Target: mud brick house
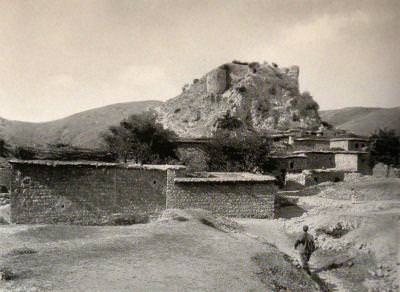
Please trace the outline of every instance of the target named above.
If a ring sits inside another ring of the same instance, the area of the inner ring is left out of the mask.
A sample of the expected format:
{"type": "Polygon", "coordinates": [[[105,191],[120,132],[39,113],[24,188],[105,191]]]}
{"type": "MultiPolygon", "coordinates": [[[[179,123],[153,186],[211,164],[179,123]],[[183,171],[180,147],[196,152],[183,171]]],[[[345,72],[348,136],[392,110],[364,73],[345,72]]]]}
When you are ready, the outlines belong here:
{"type": "Polygon", "coordinates": [[[276,179],[272,176],[247,173],[237,173],[233,172],[229,173],[213,172],[199,174],[197,177],[169,177],[167,192],[167,208],[199,208],[211,211],[212,213],[225,216],[236,217],[270,218],[274,218],[274,211],[275,195],[277,190],[276,179]]]}
{"type": "Polygon", "coordinates": [[[183,170],[184,166],[160,165],[137,165],[95,162],[48,161],[38,160],[29,161],[21,160],[11,160],[12,170],[11,193],[11,222],[16,223],[68,223],[89,225],[106,223],[114,216],[154,216],[165,209],[167,180],[167,173],[183,170]]]}
{"type": "Polygon", "coordinates": [[[348,151],[362,151],[369,148],[370,144],[370,140],[368,138],[358,137],[340,137],[336,138],[331,138],[330,141],[330,148],[337,148],[348,151]]]}

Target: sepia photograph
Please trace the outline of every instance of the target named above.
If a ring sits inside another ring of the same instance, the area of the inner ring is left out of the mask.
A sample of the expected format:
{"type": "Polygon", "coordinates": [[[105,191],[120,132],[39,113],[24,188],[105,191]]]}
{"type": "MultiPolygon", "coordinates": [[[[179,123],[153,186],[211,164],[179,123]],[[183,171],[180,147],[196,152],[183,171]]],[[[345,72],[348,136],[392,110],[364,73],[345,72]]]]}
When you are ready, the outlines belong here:
{"type": "Polygon", "coordinates": [[[196,291],[233,292],[335,291],[396,292],[400,287],[400,0],[0,0],[0,292],[41,292],[64,291],[105,292],[124,291],[177,292],[196,291]]]}

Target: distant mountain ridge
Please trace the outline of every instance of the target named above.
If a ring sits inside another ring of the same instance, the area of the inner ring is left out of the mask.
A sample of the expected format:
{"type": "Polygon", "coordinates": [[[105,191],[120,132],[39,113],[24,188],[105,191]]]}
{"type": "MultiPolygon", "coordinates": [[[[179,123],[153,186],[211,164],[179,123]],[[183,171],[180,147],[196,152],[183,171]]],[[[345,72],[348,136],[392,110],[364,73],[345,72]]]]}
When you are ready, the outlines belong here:
{"type": "Polygon", "coordinates": [[[347,107],[341,109],[320,111],[320,115],[321,119],[328,122],[338,128],[362,135],[369,135],[373,133],[377,130],[386,128],[395,130],[397,134],[400,134],[400,107],[387,108],[369,107],[347,107]]]}
{"type": "Polygon", "coordinates": [[[113,125],[117,125],[122,119],[126,118],[130,115],[140,113],[160,105],[162,101],[154,101],[143,101],[114,104],[81,112],[62,119],[48,122],[38,123],[34,123],[8,120],[0,118],[0,138],[4,139],[10,144],[36,147],[45,146],[50,143],[61,143],[84,148],[101,148],[102,144],[100,137],[103,132],[113,125]]]}

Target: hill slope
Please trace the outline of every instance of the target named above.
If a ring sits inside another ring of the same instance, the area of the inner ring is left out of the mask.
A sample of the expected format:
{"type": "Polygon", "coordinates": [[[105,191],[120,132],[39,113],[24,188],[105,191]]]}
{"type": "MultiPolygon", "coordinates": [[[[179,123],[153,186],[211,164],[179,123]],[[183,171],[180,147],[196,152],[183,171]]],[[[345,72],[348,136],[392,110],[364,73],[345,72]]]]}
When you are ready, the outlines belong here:
{"type": "Polygon", "coordinates": [[[394,129],[400,135],[400,107],[388,108],[377,108],[355,107],[349,107],[347,108],[332,110],[320,111],[321,119],[330,123],[335,126],[335,127],[353,132],[357,134],[368,135],[380,128],[394,129]]]}
{"type": "Polygon", "coordinates": [[[101,144],[100,138],[101,133],[107,130],[109,126],[118,124],[123,119],[132,114],[140,113],[161,104],[161,101],[142,101],[138,102],[119,103],[78,113],[65,118],[53,121],[41,123],[33,123],[7,120],[0,118],[0,137],[4,138],[8,143],[12,144],[36,146],[43,146],[49,143],[63,143],[86,148],[98,148],[101,144]]]}

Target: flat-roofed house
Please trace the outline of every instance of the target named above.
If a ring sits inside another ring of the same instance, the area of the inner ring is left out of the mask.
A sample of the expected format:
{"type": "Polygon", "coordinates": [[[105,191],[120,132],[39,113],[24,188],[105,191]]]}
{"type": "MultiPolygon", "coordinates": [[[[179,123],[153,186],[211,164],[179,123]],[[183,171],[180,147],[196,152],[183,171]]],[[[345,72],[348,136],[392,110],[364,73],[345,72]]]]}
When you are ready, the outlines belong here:
{"type": "Polygon", "coordinates": [[[348,151],[364,151],[364,150],[369,148],[370,142],[371,141],[367,138],[361,137],[338,137],[334,138],[330,138],[330,148],[339,148],[348,151]]]}

